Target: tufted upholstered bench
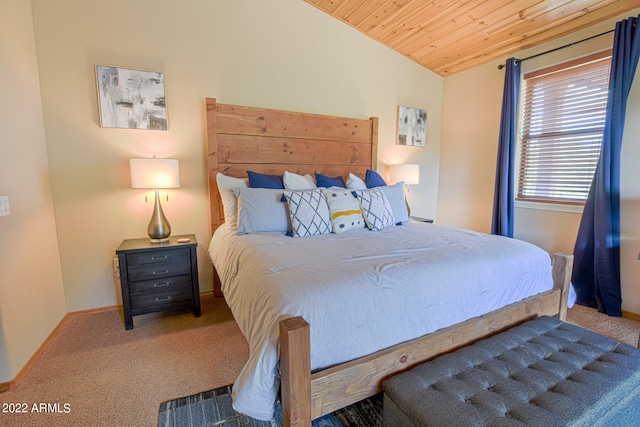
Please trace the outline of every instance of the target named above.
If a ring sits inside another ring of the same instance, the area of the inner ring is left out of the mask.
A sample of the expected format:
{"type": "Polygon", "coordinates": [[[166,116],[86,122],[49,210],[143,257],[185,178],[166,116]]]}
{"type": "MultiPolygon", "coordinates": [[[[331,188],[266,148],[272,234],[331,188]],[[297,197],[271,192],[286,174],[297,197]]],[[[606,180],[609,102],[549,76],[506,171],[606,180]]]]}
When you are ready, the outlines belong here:
{"type": "Polygon", "coordinates": [[[383,425],[387,427],[406,426],[545,426],[640,426],[640,350],[587,330],[554,318],[543,316],[425,363],[388,379],[383,383],[384,397],[383,425]]]}

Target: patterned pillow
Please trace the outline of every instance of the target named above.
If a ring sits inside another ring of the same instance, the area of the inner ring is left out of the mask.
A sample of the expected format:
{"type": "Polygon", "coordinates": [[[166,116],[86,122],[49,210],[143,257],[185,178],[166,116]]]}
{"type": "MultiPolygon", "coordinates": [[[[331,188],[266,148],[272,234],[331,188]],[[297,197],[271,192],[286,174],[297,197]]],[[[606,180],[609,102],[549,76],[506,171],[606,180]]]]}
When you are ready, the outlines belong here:
{"type": "Polygon", "coordinates": [[[326,199],[331,217],[331,221],[334,233],[340,233],[365,227],[365,223],[360,205],[356,197],[351,190],[341,189],[322,189],[326,199]]]}
{"type": "Polygon", "coordinates": [[[368,190],[354,190],[353,192],[358,199],[368,228],[374,231],[382,230],[391,227],[395,225],[395,221],[392,209],[384,193],[381,188],[376,187],[368,190]]]}
{"type": "Polygon", "coordinates": [[[314,190],[300,191],[284,191],[283,196],[286,200],[288,204],[293,236],[296,237],[303,237],[322,234],[331,233],[332,229],[329,210],[325,196],[319,188],[314,190]]]}

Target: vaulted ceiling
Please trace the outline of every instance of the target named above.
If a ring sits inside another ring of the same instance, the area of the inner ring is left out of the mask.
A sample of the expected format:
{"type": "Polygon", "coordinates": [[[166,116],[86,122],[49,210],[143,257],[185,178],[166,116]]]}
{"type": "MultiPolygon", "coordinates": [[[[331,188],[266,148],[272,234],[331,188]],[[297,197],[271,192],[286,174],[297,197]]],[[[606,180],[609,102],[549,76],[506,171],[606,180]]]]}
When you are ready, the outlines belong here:
{"type": "Polygon", "coordinates": [[[399,0],[304,0],[309,3],[441,76],[446,76],[537,45],[622,14],[640,6],[640,0],[399,0]]]}

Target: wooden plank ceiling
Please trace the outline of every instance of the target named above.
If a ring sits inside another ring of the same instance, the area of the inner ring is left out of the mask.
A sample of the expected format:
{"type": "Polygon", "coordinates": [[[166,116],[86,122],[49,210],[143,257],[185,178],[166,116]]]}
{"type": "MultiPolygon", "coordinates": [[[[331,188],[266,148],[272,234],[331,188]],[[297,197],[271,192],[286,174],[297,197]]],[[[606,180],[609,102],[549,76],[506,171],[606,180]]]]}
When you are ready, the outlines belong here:
{"type": "Polygon", "coordinates": [[[416,0],[304,0],[309,3],[441,76],[446,76],[548,41],[622,14],[640,6],[639,0],[416,0]]]}

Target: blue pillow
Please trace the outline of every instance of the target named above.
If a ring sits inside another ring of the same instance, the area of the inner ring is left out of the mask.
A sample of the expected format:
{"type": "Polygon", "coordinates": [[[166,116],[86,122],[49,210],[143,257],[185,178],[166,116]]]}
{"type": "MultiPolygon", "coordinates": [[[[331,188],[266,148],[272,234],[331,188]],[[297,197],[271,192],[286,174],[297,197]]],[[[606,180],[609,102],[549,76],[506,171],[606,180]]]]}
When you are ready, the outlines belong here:
{"type": "Polygon", "coordinates": [[[335,187],[346,188],[343,177],[342,176],[338,176],[334,178],[329,177],[321,174],[315,173],[317,186],[320,187],[326,187],[324,188],[335,187]]]}
{"type": "Polygon", "coordinates": [[[283,182],[282,176],[273,175],[269,175],[258,173],[251,171],[247,171],[249,179],[249,187],[254,188],[262,188],[281,189],[285,189],[283,182]]]}
{"type": "Polygon", "coordinates": [[[365,177],[365,181],[367,188],[371,188],[383,186],[387,185],[387,184],[383,178],[375,171],[368,169],[367,168],[365,177]]]}

